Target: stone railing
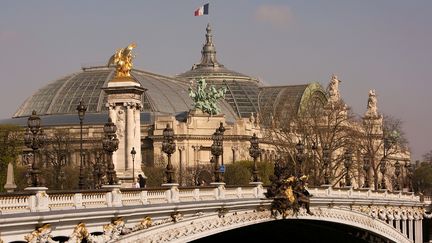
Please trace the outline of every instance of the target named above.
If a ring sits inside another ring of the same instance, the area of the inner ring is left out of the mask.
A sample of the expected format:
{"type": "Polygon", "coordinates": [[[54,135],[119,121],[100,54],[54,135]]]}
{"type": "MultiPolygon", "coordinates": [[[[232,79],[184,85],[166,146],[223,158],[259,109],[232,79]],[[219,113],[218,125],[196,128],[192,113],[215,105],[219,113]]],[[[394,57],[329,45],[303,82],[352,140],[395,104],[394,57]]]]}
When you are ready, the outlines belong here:
{"type": "MultiPolygon", "coordinates": [[[[227,212],[259,212],[265,208],[269,208],[271,200],[264,197],[265,188],[260,185],[241,186],[232,186],[216,185],[200,187],[166,187],[139,189],[112,187],[100,190],[62,191],[52,191],[36,190],[32,192],[4,194],[0,194],[0,239],[7,242],[16,238],[22,239],[33,230],[35,226],[45,223],[51,223],[57,227],[54,236],[68,236],[80,222],[92,222],[87,225],[89,232],[100,232],[103,226],[111,221],[113,217],[124,216],[132,230],[144,218],[150,216],[156,225],[174,222],[183,217],[195,218],[200,216],[223,215],[227,212]]],[[[374,191],[363,189],[318,187],[308,189],[313,196],[310,203],[312,212],[333,221],[331,214],[334,210],[348,213],[348,218],[356,214],[385,222],[413,240],[413,235],[420,235],[420,225],[413,227],[401,222],[409,222],[409,225],[421,224],[424,203],[418,197],[411,193],[380,191],[374,191]]]]}
{"type": "MultiPolygon", "coordinates": [[[[178,187],[166,188],[134,189],[106,190],[80,191],[75,192],[43,191],[38,191],[34,193],[22,193],[0,194],[0,214],[6,214],[28,212],[49,211],[86,208],[98,208],[109,207],[110,205],[123,206],[129,206],[170,203],[198,201],[213,200],[231,200],[253,198],[263,198],[264,189],[261,187],[244,186],[242,187],[226,186],[213,187],[212,186],[195,188],[176,188],[178,187]],[[114,198],[119,201],[115,204],[109,201],[114,198]]],[[[363,189],[339,188],[331,188],[318,187],[314,188],[310,188],[309,192],[313,194],[312,203],[328,203],[335,199],[340,203],[344,200],[350,201],[355,199],[355,204],[360,204],[373,201],[381,202],[381,204],[392,202],[399,202],[403,203],[412,202],[420,202],[420,198],[412,193],[381,191],[374,191],[363,189]]],[[[431,196],[423,196],[424,203],[431,203],[431,196]]]]}
{"type": "Polygon", "coordinates": [[[49,211],[89,208],[101,208],[113,206],[132,206],[152,204],[158,204],[196,201],[251,198],[264,198],[262,186],[256,187],[249,186],[243,187],[229,187],[219,186],[215,187],[209,186],[208,187],[190,188],[180,188],[175,187],[167,188],[133,189],[99,190],[70,192],[48,191],[36,191],[33,193],[22,193],[4,194],[0,195],[0,214],[49,211]]]}

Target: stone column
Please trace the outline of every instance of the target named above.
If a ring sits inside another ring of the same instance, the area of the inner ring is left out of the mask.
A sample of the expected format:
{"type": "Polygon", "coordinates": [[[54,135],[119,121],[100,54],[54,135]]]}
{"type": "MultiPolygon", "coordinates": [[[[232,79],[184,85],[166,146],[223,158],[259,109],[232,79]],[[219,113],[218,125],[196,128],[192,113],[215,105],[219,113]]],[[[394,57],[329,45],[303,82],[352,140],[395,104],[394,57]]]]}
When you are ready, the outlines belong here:
{"type": "Polygon", "coordinates": [[[187,167],[186,163],[185,162],[185,146],[182,145],[178,147],[179,153],[180,154],[179,159],[179,183],[181,187],[183,183],[183,176],[187,167]]]}
{"type": "Polygon", "coordinates": [[[125,170],[128,170],[132,168],[132,158],[130,154],[130,152],[132,149],[134,134],[135,121],[133,113],[134,106],[132,102],[129,102],[124,104],[124,105],[126,109],[126,135],[125,146],[126,150],[125,157],[125,170]]]}
{"type": "Polygon", "coordinates": [[[195,145],[191,147],[194,149],[194,165],[195,167],[199,165],[199,153],[200,147],[199,145],[195,145]]]}
{"type": "MultiPolygon", "coordinates": [[[[138,177],[136,176],[135,175],[142,173],[143,173],[141,166],[143,163],[142,159],[141,142],[141,131],[140,116],[140,112],[142,107],[141,104],[137,103],[135,104],[134,115],[134,120],[135,128],[133,141],[135,142],[133,146],[134,146],[136,152],[135,161],[134,160],[135,166],[135,172],[134,178],[138,177]]],[[[144,170],[144,174],[145,176],[145,172],[144,170]]]]}
{"type": "Polygon", "coordinates": [[[421,243],[423,242],[422,229],[422,216],[417,212],[415,212],[414,215],[414,225],[415,229],[414,242],[417,243],[421,243]]]}
{"type": "Polygon", "coordinates": [[[408,214],[408,238],[413,241],[414,241],[413,232],[414,234],[413,227],[413,219],[414,219],[410,211],[408,214]]]}
{"type": "Polygon", "coordinates": [[[401,220],[399,219],[395,219],[395,225],[397,230],[401,232],[401,220]]]}
{"type": "Polygon", "coordinates": [[[233,163],[238,160],[239,154],[239,147],[238,145],[234,145],[233,147],[232,145],[233,155],[233,163]]]}
{"type": "Polygon", "coordinates": [[[407,230],[407,216],[405,211],[403,211],[401,212],[401,216],[402,232],[403,234],[408,237],[407,230]]]}

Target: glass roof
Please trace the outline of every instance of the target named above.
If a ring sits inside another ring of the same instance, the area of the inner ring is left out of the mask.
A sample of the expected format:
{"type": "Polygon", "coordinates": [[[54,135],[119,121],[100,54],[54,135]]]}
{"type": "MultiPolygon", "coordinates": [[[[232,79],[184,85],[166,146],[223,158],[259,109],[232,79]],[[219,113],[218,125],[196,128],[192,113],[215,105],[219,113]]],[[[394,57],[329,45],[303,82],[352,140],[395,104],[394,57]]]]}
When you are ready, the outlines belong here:
{"type": "MultiPolygon", "coordinates": [[[[14,115],[14,117],[29,116],[33,110],[42,115],[65,114],[75,114],[77,106],[81,100],[88,106],[87,113],[106,113],[107,111],[105,106],[107,98],[105,93],[102,89],[112,77],[113,79],[114,69],[106,67],[96,67],[94,68],[86,68],[81,72],[70,75],[55,81],[43,87],[32,96],[27,99],[14,115]]],[[[143,109],[144,112],[178,113],[186,111],[192,108],[193,103],[188,94],[188,85],[173,78],[138,70],[133,70],[132,75],[146,90],[142,97],[143,109]]],[[[229,121],[234,121],[237,116],[228,103],[222,100],[219,103],[221,110],[229,121]]]]}

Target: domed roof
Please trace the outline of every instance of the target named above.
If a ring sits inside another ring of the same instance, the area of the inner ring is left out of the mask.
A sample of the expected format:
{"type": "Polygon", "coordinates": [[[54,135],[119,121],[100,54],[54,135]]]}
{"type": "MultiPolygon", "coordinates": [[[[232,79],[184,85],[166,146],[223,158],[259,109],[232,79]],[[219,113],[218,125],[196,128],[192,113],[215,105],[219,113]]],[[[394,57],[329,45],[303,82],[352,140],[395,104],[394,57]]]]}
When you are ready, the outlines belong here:
{"type": "Polygon", "coordinates": [[[187,82],[190,80],[194,80],[204,78],[207,83],[215,85],[218,88],[223,86],[227,86],[227,92],[224,99],[230,104],[239,117],[248,117],[253,113],[258,113],[258,105],[259,81],[252,77],[228,69],[223,65],[217,61],[216,52],[210,25],[208,23],[206,30],[206,41],[201,52],[202,55],[200,63],[193,65],[192,69],[184,73],[177,75],[176,77],[183,79],[187,82]]]}
{"type": "MultiPolygon", "coordinates": [[[[72,114],[76,114],[76,108],[81,99],[87,106],[87,113],[108,113],[105,106],[107,98],[105,93],[102,89],[114,76],[115,69],[111,67],[93,67],[91,68],[83,68],[82,71],[61,78],[43,87],[25,101],[19,109],[15,112],[14,117],[29,116],[34,109],[39,115],[72,114]]],[[[134,69],[131,73],[134,78],[146,89],[142,97],[143,112],[154,112],[176,114],[186,111],[192,108],[193,102],[188,94],[188,85],[176,79],[144,71],[134,69]]],[[[225,101],[221,100],[219,103],[222,113],[226,115],[227,119],[232,121],[236,117],[235,113],[225,101]]]]}
{"type": "Polygon", "coordinates": [[[321,104],[325,104],[327,97],[326,99],[325,91],[319,83],[309,83],[309,84],[278,86],[261,87],[258,99],[260,110],[260,115],[263,117],[262,122],[268,126],[272,119],[279,120],[283,120],[300,112],[306,107],[308,103],[315,100],[319,100],[321,104]]]}
{"type": "Polygon", "coordinates": [[[217,61],[216,54],[216,49],[213,40],[212,30],[209,23],[206,28],[206,41],[202,49],[201,53],[202,55],[200,63],[194,64],[190,70],[181,74],[177,75],[177,77],[187,79],[195,79],[203,77],[208,81],[210,80],[215,81],[231,80],[234,79],[240,81],[250,81],[254,83],[258,83],[258,80],[254,78],[235,71],[229,70],[223,65],[217,61]]]}

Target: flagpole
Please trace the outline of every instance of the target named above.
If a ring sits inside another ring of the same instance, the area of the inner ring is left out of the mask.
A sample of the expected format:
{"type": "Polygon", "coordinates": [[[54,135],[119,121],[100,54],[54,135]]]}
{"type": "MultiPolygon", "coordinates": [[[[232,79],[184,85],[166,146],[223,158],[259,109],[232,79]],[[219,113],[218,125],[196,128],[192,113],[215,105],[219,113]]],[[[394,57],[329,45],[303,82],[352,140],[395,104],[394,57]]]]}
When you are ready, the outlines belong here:
{"type": "Polygon", "coordinates": [[[209,7],[207,17],[208,21],[207,21],[209,25],[211,23],[210,18],[210,1],[208,1],[209,6],[208,9],[209,7]]]}

